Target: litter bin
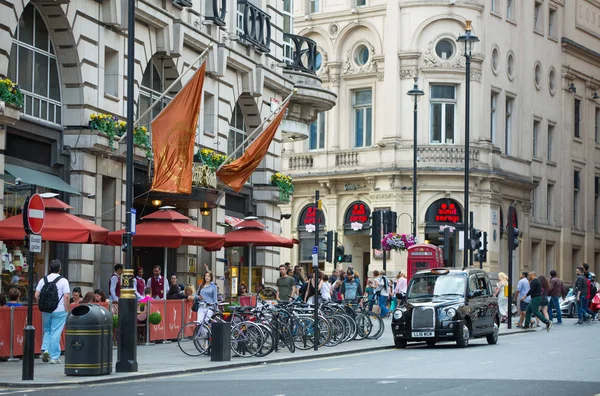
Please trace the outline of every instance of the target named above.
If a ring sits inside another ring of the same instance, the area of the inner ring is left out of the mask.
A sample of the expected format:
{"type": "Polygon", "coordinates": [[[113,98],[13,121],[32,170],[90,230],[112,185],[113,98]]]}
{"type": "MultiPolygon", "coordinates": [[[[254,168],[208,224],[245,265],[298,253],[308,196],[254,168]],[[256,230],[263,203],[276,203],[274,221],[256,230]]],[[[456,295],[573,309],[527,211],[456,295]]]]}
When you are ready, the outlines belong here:
{"type": "Polygon", "coordinates": [[[113,325],[112,314],[102,306],[89,304],[83,304],[72,309],[67,318],[66,323],[65,358],[65,374],[75,376],[109,375],[112,371],[113,339],[113,325]]]}
{"type": "Polygon", "coordinates": [[[231,361],[231,322],[216,322],[211,325],[212,336],[211,339],[211,361],[231,361]]]}

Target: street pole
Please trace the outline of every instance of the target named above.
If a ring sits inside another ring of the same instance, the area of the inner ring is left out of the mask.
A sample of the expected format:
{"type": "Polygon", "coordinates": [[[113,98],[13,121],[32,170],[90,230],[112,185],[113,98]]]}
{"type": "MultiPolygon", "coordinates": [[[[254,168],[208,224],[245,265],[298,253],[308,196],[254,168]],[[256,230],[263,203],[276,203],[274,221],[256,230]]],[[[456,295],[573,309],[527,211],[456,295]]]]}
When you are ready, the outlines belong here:
{"type": "Polygon", "coordinates": [[[414,122],[413,131],[413,237],[416,238],[417,236],[417,172],[417,157],[418,153],[417,146],[417,101],[416,96],[414,101],[413,118],[413,124],[414,122]]]}
{"type": "Polygon", "coordinates": [[[507,328],[510,329],[512,328],[512,312],[513,296],[512,291],[513,269],[513,241],[514,231],[513,224],[512,220],[514,215],[514,207],[511,205],[508,212],[507,232],[508,236],[508,278],[509,279],[508,286],[508,303],[507,324],[507,328]]]}
{"type": "MultiPolygon", "coordinates": [[[[24,344],[22,370],[22,380],[34,380],[34,360],[35,338],[35,329],[32,322],[33,310],[34,288],[33,284],[34,280],[33,274],[34,266],[34,254],[31,250],[30,236],[31,231],[25,221],[24,226],[26,232],[25,241],[28,252],[28,291],[27,314],[26,326],[24,329],[24,344]]],[[[31,190],[30,195],[25,202],[23,209],[24,212],[28,210],[29,199],[36,193],[36,186],[31,184],[31,190]]]]}
{"type": "Polygon", "coordinates": [[[136,336],[137,332],[137,303],[134,291],[132,262],[133,264],[132,235],[132,215],[133,193],[133,159],[134,115],[135,35],[135,0],[128,0],[127,81],[127,130],[126,143],[127,147],[126,156],[126,231],[123,236],[123,247],[125,251],[125,267],[121,279],[121,294],[118,305],[119,309],[118,332],[118,354],[115,372],[138,372],[136,336]]]}
{"type": "MultiPolygon", "coordinates": [[[[474,261],[474,250],[470,243],[469,248],[469,263],[472,268],[474,261]]],[[[470,229],[469,233],[471,236],[471,232],[473,229],[474,220],[473,215],[473,211],[469,212],[469,219],[470,229]]]]}
{"type": "Polygon", "coordinates": [[[318,288],[319,282],[319,268],[318,264],[319,256],[319,251],[318,251],[320,243],[319,236],[319,230],[320,226],[319,222],[320,216],[321,205],[319,197],[319,190],[315,190],[315,221],[316,225],[315,230],[315,239],[316,255],[313,256],[313,271],[314,293],[314,351],[318,351],[319,344],[318,307],[318,302],[319,292],[318,288]]]}

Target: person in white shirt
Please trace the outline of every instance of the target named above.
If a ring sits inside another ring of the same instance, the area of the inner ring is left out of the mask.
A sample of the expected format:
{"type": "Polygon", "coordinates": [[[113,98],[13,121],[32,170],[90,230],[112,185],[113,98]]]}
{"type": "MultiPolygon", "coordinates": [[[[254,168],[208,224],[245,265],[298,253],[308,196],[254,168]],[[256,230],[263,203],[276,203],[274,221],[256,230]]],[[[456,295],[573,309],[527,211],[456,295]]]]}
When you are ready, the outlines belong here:
{"type": "Polygon", "coordinates": [[[385,275],[385,271],[378,272],[376,269],[373,273],[374,277],[376,277],[377,286],[375,291],[375,295],[377,299],[378,304],[381,310],[379,315],[382,317],[387,317],[389,314],[389,310],[386,305],[389,294],[390,289],[390,285],[389,281],[385,275]]]}
{"type": "MultiPolygon", "coordinates": [[[[42,361],[46,362],[50,361],[51,364],[61,364],[59,358],[61,353],[60,342],[61,335],[66,321],[67,315],[70,310],[70,287],[67,279],[62,278],[56,282],[59,301],[58,305],[52,313],[42,312],[43,328],[42,357],[42,361]]],[[[60,260],[52,260],[50,263],[50,274],[39,281],[34,297],[35,301],[38,301],[43,287],[46,282],[51,282],[60,276],[61,264],[60,260]]]]}
{"type": "Polygon", "coordinates": [[[109,286],[109,300],[114,303],[118,302],[121,293],[120,292],[121,288],[120,281],[121,275],[123,271],[123,264],[116,264],[114,267],[114,272],[110,279],[109,286]]]}
{"type": "Polygon", "coordinates": [[[329,281],[329,277],[325,274],[322,275],[323,284],[320,291],[320,296],[322,300],[326,302],[331,301],[331,297],[332,291],[331,289],[332,285],[329,281]]]}

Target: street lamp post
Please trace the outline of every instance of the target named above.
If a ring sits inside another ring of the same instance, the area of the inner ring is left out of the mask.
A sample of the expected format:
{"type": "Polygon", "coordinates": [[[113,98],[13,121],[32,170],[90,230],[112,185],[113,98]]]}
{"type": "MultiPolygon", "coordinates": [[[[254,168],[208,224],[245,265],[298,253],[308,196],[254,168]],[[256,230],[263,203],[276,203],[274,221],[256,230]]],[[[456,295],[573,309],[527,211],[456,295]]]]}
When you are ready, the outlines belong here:
{"type": "Polygon", "coordinates": [[[465,34],[459,36],[457,41],[463,44],[464,54],[466,61],[466,78],[465,95],[466,99],[465,118],[465,168],[464,191],[464,209],[463,213],[464,225],[464,246],[463,251],[464,267],[469,267],[469,256],[468,252],[470,240],[469,236],[469,165],[470,157],[469,153],[470,131],[470,67],[472,55],[472,48],[474,44],[479,41],[479,38],[471,33],[471,21],[467,19],[466,23],[465,34]]]}
{"type": "Polygon", "coordinates": [[[413,89],[409,90],[406,94],[413,97],[414,104],[413,109],[413,214],[412,229],[413,237],[416,238],[417,236],[417,154],[418,156],[417,149],[417,103],[420,96],[424,95],[424,92],[418,88],[418,77],[414,76],[414,85],[413,89]]]}

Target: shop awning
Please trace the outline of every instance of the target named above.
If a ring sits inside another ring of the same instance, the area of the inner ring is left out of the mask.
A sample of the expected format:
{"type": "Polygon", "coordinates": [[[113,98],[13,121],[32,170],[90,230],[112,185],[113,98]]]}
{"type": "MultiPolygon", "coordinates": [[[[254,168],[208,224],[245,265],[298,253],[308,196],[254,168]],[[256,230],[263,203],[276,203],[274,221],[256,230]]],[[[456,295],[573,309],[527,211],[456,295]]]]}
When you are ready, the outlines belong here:
{"type": "Polygon", "coordinates": [[[47,188],[54,190],[61,191],[71,194],[80,195],[80,193],[63,180],[56,176],[42,172],[11,164],[5,164],[5,172],[8,173],[15,178],[20,178],[24,184],[29,184],[47,188]]]}

